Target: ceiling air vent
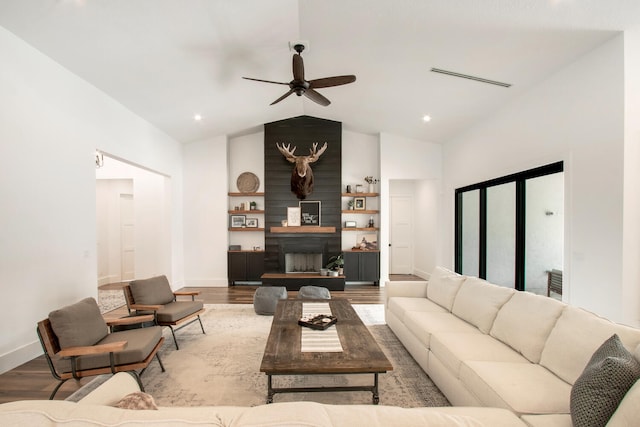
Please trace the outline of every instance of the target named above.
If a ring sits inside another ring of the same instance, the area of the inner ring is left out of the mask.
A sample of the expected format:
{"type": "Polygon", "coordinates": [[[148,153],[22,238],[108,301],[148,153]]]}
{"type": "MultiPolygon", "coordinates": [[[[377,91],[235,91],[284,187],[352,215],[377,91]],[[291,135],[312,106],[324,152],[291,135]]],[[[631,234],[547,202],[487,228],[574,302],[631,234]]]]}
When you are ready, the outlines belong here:
{"type": "Polygon", "coordinates": [[[491,84],[507,88],[510,88],[511,84],[483,78],[464,74],[459,73],[455,72],[436,68],[432,68],[430,71],[451,76],[468,79],[484,83],[491,84]]]}

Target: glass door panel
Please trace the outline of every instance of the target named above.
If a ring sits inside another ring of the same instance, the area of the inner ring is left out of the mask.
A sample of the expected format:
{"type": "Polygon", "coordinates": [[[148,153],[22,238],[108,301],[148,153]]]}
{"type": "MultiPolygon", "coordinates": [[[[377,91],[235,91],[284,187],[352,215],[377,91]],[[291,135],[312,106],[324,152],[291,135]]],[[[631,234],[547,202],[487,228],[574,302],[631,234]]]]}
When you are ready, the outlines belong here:
{"type": "MultiPolygon", "coordinates": [[[[564,173],[560,172],[526,180],[526,217],[525,240],[525,290],[538,294],[547,295],[547,286],[549,274],[552,270],[562,271],[563,267],[564,233],[564,173]]],[[[550,296],[561,300],[561,293],[555,292],[548,292],[550,296]]]]}
{"type": "Polygon", "coordinates": [[[486,230],[486,279],[492,283],[508,287],[515,287],[515,255],[516,233],[516,182],[487,187],[486,230]]]}
{"type": "Polygon", "coordinates": [[[480,217],[479,190],[463,192],[462,197],[462,274],[474,276],[478,276],[479,272],[480,230],[480,217]]]}

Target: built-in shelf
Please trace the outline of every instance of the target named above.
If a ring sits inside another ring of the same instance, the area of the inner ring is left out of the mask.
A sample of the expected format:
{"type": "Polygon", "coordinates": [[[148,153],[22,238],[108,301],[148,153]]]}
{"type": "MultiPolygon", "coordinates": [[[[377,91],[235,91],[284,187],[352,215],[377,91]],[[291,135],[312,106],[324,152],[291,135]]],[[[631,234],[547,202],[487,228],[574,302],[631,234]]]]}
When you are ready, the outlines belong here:
{"type": "Polygon", "coordinates": [[[266,212],[263,210],[259,210],[255,209],[257,210],[229,210],[228,213],[231,214],[263,214],[266,212]]]}
{"type": "Polygon", "coordinates": [[[363,228],[355,227],[344,227],[343,226],[342,231],[377,231],[380,229],[377,227],[367,227],[363,228]]]}
{"type": "Polygon", "coordinates": [[[379,195],[379,193],[342,193],[341,196],[344,197],[378,197],[379,195]]]}
{"type": "Polygon", "coordinates": [[[271,233],[336,233],[336,227],[308,226],[288,226],[286,227],[271,227],[270,230],[271,233]]]}
{"type": "Polygon", "coordinates": [[[351,209],[347,210],[342,210],[341,212],[344,214],[378,214],[379,212],[379,210],[362,210],[351,209]]]}
{"type": "Polygon", "coordinates": [[[259,232],[264,232],[265,230],[264,228],[252,227],[231,227],[227,229],[230,231],[238,232],[236,231],[245,232],[256,232],[261,231],[259,232]]]}
{"type": "Polygon", "coordinates": [[[228,196],[233,197],[247,197],[256,196],[254,197],[260,196],[264,196],[264,192],[248,192],[244,193],[240,192],[230,192],[229,191],[228,196]]]}

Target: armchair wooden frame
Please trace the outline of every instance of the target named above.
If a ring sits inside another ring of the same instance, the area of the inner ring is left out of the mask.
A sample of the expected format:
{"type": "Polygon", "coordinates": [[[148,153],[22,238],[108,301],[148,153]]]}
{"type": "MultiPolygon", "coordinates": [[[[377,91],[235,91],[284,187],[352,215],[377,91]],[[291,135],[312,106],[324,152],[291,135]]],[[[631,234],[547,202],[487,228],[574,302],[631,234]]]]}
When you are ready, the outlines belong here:
{"type": "MultiPolygon", "coordinates": [[[[145,391],[140,377],[155,356],[161,368],[162,372],[166,372],[158,352],[164,341],[164,336],[160,339],[154,348],[144,360],[134,363],[115,366],[114,353],[124,350],[127,346],[127,341],[121,341],[90,346],[80,346],[61,349],[59,341],[48,318],[37,323],[37,333],[44,351],[44,354],[53,377],[59,381],[49,397],[51,401],[62,385],[71,378],[78,380],[85,377],[121,372],[128,372],[135,377],[142,391],[145,391]],[[110,366],[81,370],[77,369],[76,362],[78,357],[87,355],[106,354],[110,355],[110,366]],[[71,359],[71,372],[59,372],[53,361],[65,358],[71,359]],[[140,374],[135,370],[141,369],[140,374]]],[[[130,325],[154,320],[152,314],[146,316],[119,318],[105,321],[110,328],[117,325],[130,325]]]]}
{"type": "MultiPolygon", "coordinates": [[[[166,326],[170,328],[176,349],[179,350],[179,346],[176,337],[175,332],[197,321],[200,325],[203,334],[206,334],[200,315],[204,313],[205,309],[203,308],[182,318],[172,322],[167,322],[159,321],[157,317],[157,311],[163,308],[165,305],[152,305],[136,304],[130,287],[129,285],[125,285],[123,288],[125,299],[129,313],[136,312],[153,312],[153,319],[155,323],[160,326],[166,326]]],[[[190,296],[192,301],[195,301],[195,296],[199,295],[200,291],[174,291],[174,300],[181,296],[190,296]]]]}

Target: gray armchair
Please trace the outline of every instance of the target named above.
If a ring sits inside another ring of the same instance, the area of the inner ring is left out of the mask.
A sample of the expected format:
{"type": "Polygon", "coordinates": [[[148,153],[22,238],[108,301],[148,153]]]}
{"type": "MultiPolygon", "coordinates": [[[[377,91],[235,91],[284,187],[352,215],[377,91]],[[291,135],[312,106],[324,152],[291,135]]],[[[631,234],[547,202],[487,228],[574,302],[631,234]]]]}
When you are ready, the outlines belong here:
{"type": "Polygon", "coordinates": [[[158,352],[164,341],[161,327],[156,326],[109,333],[109,327],[117,324],[121,325],[149,321],[154,316],[141,316],[137,318],[126,318],[105,322],[95,298],[86,298],[76,303],[51,312],[47,318],[37,323],[37,334],[43,348],[45,357],[54,378],[59,381],[48,399],[53,399],[58,390],[67,380],[118,372],[129,372],[135,377],[141,389],[144,390],[140,376],[156,356],[163,373],[165,370],[158,352]]]}
{"type": "Polygon", "coordinates": [[[133,281],[124,287],[125,298],[130,315],[153,314],[155,323],[160,326],[170,327],[176,348],[180,349],[174,332],[187,326],[194,322],[199,321],[203,335],[205,331],[200,316],[204,311],[203,302],[195,300],[195,296],[200,292],[194,291],[173,292],[166,276],[162,275],[151,278],[133,281]],[[176,300],[180,296],[191,297],[191,300],[183,301],[176,300]]]}

